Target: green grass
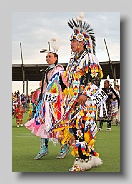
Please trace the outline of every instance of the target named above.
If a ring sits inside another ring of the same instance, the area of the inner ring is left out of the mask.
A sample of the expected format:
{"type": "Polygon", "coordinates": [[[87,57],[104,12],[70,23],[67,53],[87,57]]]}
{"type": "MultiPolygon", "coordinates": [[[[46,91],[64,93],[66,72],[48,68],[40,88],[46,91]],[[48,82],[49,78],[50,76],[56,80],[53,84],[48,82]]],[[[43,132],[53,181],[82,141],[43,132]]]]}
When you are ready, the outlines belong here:
{"type": "MultiPolygon", "coordinates": [[[[58,143],[55,147],[52,142],[49,142],[49,154],[39,160],[34,160],[34,157],[38,154],[40,147],[40,138],[34,135],[27,129],[23,126],[18,128],[17,129],[15,119],[12,119],[12,171],[15,172],[68,172],[70,167],[71,168],[75,158],[74,158],[69,151],[68,155],[63,159],[56,159],[56,157],[59,153],[60,149],[60,145],[58,143]]],[[[112,125],[112,131],[110,132],[106,131],[106,123],[104,123],[102,131],[97,133],[96,135],[95,150],[100,154],[100,158],[103,160],[103,164],[100,166],[96,168],[92,168],[91,170],[85,172],[120,172],[120,126],[118,126],[112,125]]],[[[24,117],[24,124],[27,120],[27,115],[25,112],[24,117]]]]}

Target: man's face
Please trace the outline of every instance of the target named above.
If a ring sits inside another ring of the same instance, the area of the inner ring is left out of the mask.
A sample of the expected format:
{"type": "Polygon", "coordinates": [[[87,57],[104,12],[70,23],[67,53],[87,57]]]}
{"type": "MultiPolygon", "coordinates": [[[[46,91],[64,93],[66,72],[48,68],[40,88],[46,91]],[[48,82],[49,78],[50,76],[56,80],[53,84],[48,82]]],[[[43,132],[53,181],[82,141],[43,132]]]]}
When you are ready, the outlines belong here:
{"type": "Polygon", "coordinates": [[[79,45],[80,45],[79,41],[75,40],[77,39],[72,39],[71,42],[71,49],[73,52],[77,52],[78,50],[79,45]]]}
{"type": "Polygon", "coordinates": [[[106,81],[104,81],[104,88],[108,88],[109,86],[108,82],[106,81]]]}

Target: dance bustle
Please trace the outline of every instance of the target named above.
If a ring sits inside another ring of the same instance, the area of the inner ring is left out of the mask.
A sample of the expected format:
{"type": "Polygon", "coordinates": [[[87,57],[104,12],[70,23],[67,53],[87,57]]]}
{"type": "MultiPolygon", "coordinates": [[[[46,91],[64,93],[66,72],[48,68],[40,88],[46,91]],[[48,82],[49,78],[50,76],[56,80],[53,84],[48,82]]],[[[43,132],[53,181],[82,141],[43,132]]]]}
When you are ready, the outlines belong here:
{"type": "Polygon", "coordinates": [[[103,162],[102,162],[101,158],[100,158],[96,156],[91,156],[91,157],[87,162],[86,160],[84,161],[80,160],[82,159],[75,160],[73,166],[70,170],[71,171],[83,171],[91,169],[91,168],[100,166],[103,162]]]}

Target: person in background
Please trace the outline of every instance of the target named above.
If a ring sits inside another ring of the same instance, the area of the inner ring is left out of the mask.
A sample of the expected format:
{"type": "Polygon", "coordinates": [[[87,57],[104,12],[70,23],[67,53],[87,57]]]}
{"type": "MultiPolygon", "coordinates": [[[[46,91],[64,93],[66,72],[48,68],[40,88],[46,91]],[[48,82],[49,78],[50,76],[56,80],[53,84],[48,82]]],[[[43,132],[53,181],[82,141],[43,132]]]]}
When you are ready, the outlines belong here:
{"type": "Polygon", "coordinates": [[[32,103],[30,103],[29,106],[29,108],[27,112],[28,112],[28,121],[32,119],[32,103]]]}
{"type": "Polygon", "coordinates": [[[17,104],[17,99],[15,93],[13,94],[12,92],[12,113],[13,119],[16,118],[15,111],[17,104]]]}
{"type": "Polygon", "coordinates": [[[15,110],[16,120],[17,127],[23,126],[23,111],[22,104],[18,103],[18,104],[15,110]]]}
{"type": "MultiPolygon", "coordinates": [[[[116,124],[117,126],[120,125],[120,86],[118,84],[114,85],[114,89],[119,98],[115,98],[115,104],[114,104],[114,107],[116,107],[116,113],[115,112],[116,124]]],[[[115,109],[115,108],[114,109],[115,109]]]]}
{"type": "Polygon", "coordinates": [[[30,96],[28,95],[26,99],[27,107],[27,111],[29,111],[30,100],[30,96]]]}
{"type": "Polygon", "coordinates": [[[104,103],[98,108],[98,115],[99,127],[99,131],[101,131],[103,126],[103,123],[106,122],[107,122],[107,131],[111,131],[111,123],[113,118],[112,113],[113,101],[114,103],[115,99],[119,100],[119,98],[117,94],[113,88],[112,87],[109,81],[110,80],[105,80],[104,83],[104,88],[101,89],[106,93],[108,97],[104,103]]]}
{"type": "Polygon", "coordinates": [[[31,99],[32,108],[32,112],[31,119],[34,118],[36,112],[36,108],[38,104],[40,91],[41,90],[37,89],[36,90],[32,92],[31,99]]]}
{"type": "Polygon", "coordinates": [[[21,94],[21,102],[23,110],[24,114],[25,113],[27,109],[27,105],[26,96],[23,94],[21,94]]]}
{"type": "MultiPolygon", "coordinates": [[[[64,69],[62,65],[58,64],[58,54],[55,52],[49,51],[47,55],[46,56],[46,60],[48,64],[48,66],[44,73],[42,80],[40,83],[41,87],[41,91],[40,91],[38,104],[36,107],[36,111],[34,116],[31,120],[26,123],[25,122],[25,127],[30,130],[34,134],[39,137],[40,137],[40,150],[38,154],[36,155],[34,159],[37,160],[48,154],[48,143],[50,139],[55,145],[58,140],[58,134],[59,133],[50,131],[51,128],[54,123],[61,119],[63,112],[63,104],[62,106],[63,101],[62,90],[64,90],[65,87],[66,89],[66,83],[63,73],[64,75],[64,69]]],[[[61,146],[61,151],[62,149],[65,156],[69,152],[69,148],[67,144],[61,146]]]]}

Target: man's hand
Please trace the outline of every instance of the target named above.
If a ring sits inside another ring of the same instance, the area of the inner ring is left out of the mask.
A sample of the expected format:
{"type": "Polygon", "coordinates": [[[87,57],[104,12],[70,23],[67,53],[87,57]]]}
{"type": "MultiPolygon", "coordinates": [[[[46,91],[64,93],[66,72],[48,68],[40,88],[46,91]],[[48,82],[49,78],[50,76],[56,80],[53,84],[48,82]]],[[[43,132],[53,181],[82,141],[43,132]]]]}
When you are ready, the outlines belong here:
{"type": "Polygon", "coordinates": [[[79,99],[76,99],[76,103],[77,102],[82,105],[85,105],[83,104],[87,101],[87,97],[85,95],[81,95],[77,98],[79,99]]]}

